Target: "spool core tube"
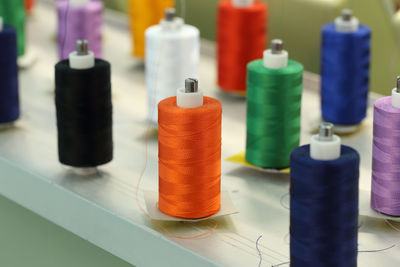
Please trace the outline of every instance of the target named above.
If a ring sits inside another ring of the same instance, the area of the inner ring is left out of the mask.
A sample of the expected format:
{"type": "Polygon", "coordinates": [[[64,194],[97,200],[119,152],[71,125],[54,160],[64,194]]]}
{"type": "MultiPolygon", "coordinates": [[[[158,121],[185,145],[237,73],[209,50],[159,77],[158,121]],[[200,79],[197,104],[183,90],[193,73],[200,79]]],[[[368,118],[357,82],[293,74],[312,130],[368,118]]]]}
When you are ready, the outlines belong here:
{"type": "Polygon", "coordinates": [[[175,8],[169,8],[165,9],[165,15],[163,19],[162,19],[160,23],[164,31],[173,31],[177,30],[183,26],[184,24],[184,22],[182,18],[176,17],[176,12],[175,8]]]}
{"type": "Polygon", "coordinates": [[[234,6],[239,8],[244,7],[248,7],[252,5],[253,5],[254,1],[255,0],[232,0],[233,7],[234,6]]]}
{"type": "Polygon", "coordinates": [[[90,0],[69,0],[69,4],[72,6],[80,7],[89,4],[90,0]]]}
{"type": "Polygon", "coordinates": [[[198,108],[202,106],[203,106],[203,92],[198,86],[198,80],[194,78],[189,78],[185,80],[185,88],[181,88],[177,90],[177,106],[183,108],[198,108]]]}
{"type": "Polygon", "coordinates": [[[357,18],[353,16],[352,11],[351,9],[343,9],[340,17],[336,18],[335,21],[335,27],[336,31],[346,33],[356,32],[358,30],[359,26],[359,22],[357,18]]]}
{"type": "Polygon", "coordinates": [[[86,40],[78,40],[76,43],[76,51],[70,53],[69,56],[69,64],[72,69],[86,69],[93,68],[95,64],[95,60],[94,53],[88,49],[88,41],[86,40]]]}
{"type": "Polygon", "coordinates": [[[317,160],[334,160],[339,158],[341,153],[341,139],[337,136],[333,134],[333,124],[324,122],[319,125],[319,134],[311,136],[310,151],[310,158],[317,160]]]}
{"type": "Polygon", "coordinates": [[[400,108],[400,76],[398,76],[396,82],[396,86],[392,91],[392,106],[395,108],[400,108]]]}
{"type": "Polygon", "coordinates": [[[271,41],[271,48],[267,50],[264,51],[263,56],[263,64],[265,68],[274,69],[282,69],[287,67],[288,65],[288,52],[284,50],[283,49],[283,41],[279,39],[275,39],[271,41]]]}

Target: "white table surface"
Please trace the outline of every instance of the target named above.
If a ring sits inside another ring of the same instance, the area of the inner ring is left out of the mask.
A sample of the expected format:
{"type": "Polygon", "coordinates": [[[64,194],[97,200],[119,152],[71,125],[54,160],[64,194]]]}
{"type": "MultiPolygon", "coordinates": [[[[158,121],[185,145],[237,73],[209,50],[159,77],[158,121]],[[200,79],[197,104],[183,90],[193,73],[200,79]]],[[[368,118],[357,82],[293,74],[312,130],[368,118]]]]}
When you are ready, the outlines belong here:
{"type": "MultiPolygon", "coordinates": [[[[55,10],[48,5],[39,3],[28,23],[29,35],[29,51],[38,57],[37,63],[29,69],[20,72],[22,115],[15,128],[0,132],[0,190],[1,194],[136,266],[258,266],[259,258],[255,245],[257,238],[262,235],[259,244],[263,260],[261,266],[269,266],[289,261],[288,231],[289,227],[289,211],[281,203],[281,199],[289,190],[289,177],[284,174],[268,174],[222,161],[222,189],[228,191],[240,213],[219,219],[217,230],[205,237],[188,240],[175,239],[169,236],[155,225],[141,212],[136,203],[135,192],[141,172],[146,165],[139,196],[144,207],[143,190],[157,191],[157,141],[152,137],[148,142],[147,154],[145,138],[146,93],[143,64],[130,57],[131,40],[127,29],[110,23],[104,27],[104,56],[112,65],[112,83],[113,93],[115,158],[111,163],[101,167],[101,176],[84,178],[72,174],[69,169],[60,165],[57,156],[54,96],[54,66],[56,62],[56,45],[54,41],[56,26],[55,10]]],[[[234,155],[245,148],[245,99],[222,94],[216,88],[215,57],[202,55],[200,70],[200,84],[206,95],[218,98],[223,104],[223,158],[234,155]]],[[[382,219],[373,219],[360,216],[359,250],[381,249],[400,242],[400,233],[392,229],[382,219]]],[[[343,143],[352,146],[361,152],[361,188],[369,191],[370,179],[372,122],[370,109],[369,118],[365,120],[359,132],[343,138],[343,143]]],[[[302,121],[302,144],[308,143],[312,129],[320,118],[318,91],[316,83],[307,79],[303,98],[302,121]]],[[[395,247],[384,252],[359,254],[359,266],[399,266],[400,260],[399,248],[395,247]]],[[[170,231],[180,235],[192,235],[206,231],[213,223],[207,221],[199,223],[168,222],[163,224],[170,231]]],[[[288,202],[284,196],[282,203],[288,202]]]]}

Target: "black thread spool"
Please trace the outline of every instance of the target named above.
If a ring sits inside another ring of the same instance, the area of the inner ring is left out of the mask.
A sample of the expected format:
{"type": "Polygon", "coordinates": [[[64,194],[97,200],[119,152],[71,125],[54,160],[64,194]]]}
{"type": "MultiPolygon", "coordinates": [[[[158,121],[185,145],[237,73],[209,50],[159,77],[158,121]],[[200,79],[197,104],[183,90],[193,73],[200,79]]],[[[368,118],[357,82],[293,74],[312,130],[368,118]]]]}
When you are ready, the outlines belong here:
{"type": "Polygon", "coordinates": [[[80,168],[78,173],[88,175],[96,172],[95,167],[105,164],[111,161],[113,157],[112,122],[111,81],[110,82],[111,70],[110,64],[106,61],[94,58],[93,52],[88,51],[88,45],[87,41],[77,41],[77,51],[71,53],[68,60],[63,60],[56,64],[55,68],[56,94],[55,98],[57,114],[58,140],[59,161],[65,165],[80,168]]]}

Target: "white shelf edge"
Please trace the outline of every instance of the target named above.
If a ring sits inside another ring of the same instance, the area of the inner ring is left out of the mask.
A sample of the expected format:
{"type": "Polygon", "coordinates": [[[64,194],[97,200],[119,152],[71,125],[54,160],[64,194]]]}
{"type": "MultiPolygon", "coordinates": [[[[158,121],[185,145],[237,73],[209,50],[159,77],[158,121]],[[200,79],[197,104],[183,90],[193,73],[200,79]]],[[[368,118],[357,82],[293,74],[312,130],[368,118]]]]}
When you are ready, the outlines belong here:
{"type": "Polygon", "coordinates": [[[163,266],[167,264],[171,266],[218,266],[217,264],[170,241],[160,234],[146,227],[134,223],[114,214],[70,191],[35,174],[21,168],[6,159],[0,157],[0,194],[56,224],[135,266],[163,266]]]}

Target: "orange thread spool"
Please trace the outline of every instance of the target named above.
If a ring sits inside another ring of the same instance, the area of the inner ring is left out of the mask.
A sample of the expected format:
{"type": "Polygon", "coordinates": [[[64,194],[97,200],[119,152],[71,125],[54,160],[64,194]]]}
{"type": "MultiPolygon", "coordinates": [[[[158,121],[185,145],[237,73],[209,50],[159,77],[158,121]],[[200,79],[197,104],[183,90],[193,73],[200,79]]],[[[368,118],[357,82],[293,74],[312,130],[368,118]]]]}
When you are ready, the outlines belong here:
{"type": "Polygon", "coordinates": [[[249,62],[262,57],[266,44],[267,36],[266,32],[267,28],[266,24],[267,18],[267,4],[255,1],[250,7],[235,7],[231,0],[227,0],[219,3],[218,8],[217,39],[218,81],[218,85],[222,90],[239,93],[244,93],[246,90],[246,81],[247,65],[249,62]]]}
{"type": "Polygon", "coordinates": [[[221,133],[222,105],[218,100],[208,97],[204,97],[204,105],[198,108],[184,108],[178,107],[176,97],[170,97],[160,102],[158,106],[159,150],[159,209],[164,213],[171,216],[190,219],[196,219],[210,216],[218,212],[220,208],[221,189],[221,133]]]}
{"type": "Polygon", "coordinates": [[[149,27],[153,25],[158,24],[163,17],[164,19],[164,13],[165,9],[170,8],[174,6],[173,0],[129,0],[129,11],[130,19],[131,31],[133,38],[134,45],[133,50],[133,55],[143,59],[145,56],[145,30],[149,27]]]}

